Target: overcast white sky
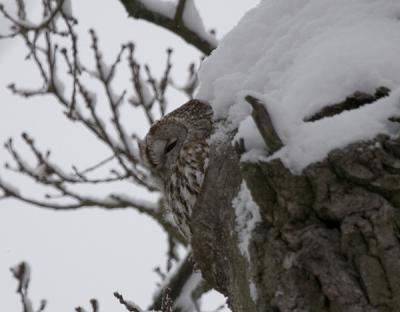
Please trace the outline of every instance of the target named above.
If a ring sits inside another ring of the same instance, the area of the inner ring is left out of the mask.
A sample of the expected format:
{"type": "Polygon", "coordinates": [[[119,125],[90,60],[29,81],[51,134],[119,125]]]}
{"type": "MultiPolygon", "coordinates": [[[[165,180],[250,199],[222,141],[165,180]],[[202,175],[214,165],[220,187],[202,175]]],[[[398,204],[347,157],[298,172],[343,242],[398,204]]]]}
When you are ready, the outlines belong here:
{"type": "MultiPolygon", "coordinates": [[[[36,306],[41,298],[49,299],[47,311],[68,312],[78,305],[88,306],[89,298],[99,298],[101,311],[124,311],[111,294],[117,289],[143,307],[147,307],[159,277],[152,271],[154,267],[164,264],[166,244],[164,235],[155,223],[131,210],[107,212],[100,209],[85,209],[74,212],[60,212],[48,211],[13,201],[0,201],[0,311],[18,312],[23,310],[15,293],[16,284],[8,269],[23,259],[31,264],[33,272],[30,292],[36,306]]],[[[19,136],[22,131],[28,131],[43,148],[51,148],[55,160],[67,166],[72,163],[84,167],[107,156],[106,150],[83,128],[66,121],[59,106],[50,97],[27,100],[12,96],[5,86],[15,80],[23,86],[32,86],[38,81],[35,68],[24,60],[25,49],[22,44],[15,42],[0,43],[0,144],[10,136],[17,139],[17,146],[21,146],[19,136]]],[[[193,60],[198,60],[199,54],[176,37],[154,26],[129,19],[118,0],[102,0],[82,1],[72,0],[73,11],[80,21],[80,29],[95,28],[99,35],[105,56],[113,57],[121,43],[130,40],[136,42],[138,58],[160,70],[165,60],[165,49],[170,46],[175,47],[175,77],[185,77],[187,64],[193,60]]],[[[256,4],[258,0],[235,1],[229,0],[199,0],[195,2],[208,28],[216,28],[219,36],[230,30],[245,12],[256,4]]],[[[24,181],[6,172],[1,167],[0,175],[29,193],[35,193],[35,189],[24,181]]],[[[142,136],[148,127],[140,120],[132,120],[132,124],[142,136]]],[[[0,162],[2,163],[10,157],[0,148],[0,162]]],[[[135,190],[129,190],[136,197],[146,196],[135,190]]],[[[5,23],[0,19],[0,32],[4,31],[5,23]]],[[[84,44],[88,34],[82,31],[81,36],[84,44]]],[[[29,0],[33,7],[42,1],[29,0]]],[[[2,0],[4,4],[11,5],[14,0],[2,0]]],[[[83,52],[84,58],[90,56],[90,50],[83,52]]]]}

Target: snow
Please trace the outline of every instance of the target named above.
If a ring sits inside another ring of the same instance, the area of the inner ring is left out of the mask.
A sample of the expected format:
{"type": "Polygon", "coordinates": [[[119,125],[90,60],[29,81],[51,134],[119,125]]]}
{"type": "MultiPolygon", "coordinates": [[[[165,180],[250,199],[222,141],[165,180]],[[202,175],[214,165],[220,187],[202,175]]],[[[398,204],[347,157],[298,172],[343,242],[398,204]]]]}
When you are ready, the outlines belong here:
{"type": "Polygon", "coordinates": [[[30,280],[31,273],[31,269],[28,263],[24,262],[21,263],[11,268],[12,273],[17,277],[20,282],[20,288],[23,290],[29,289],[28,288],[30,280]]]}
{"type": "Polygon", "coordinates": [[[257,223],[261,221],[261,217],[259,212],[259,208],[252,198],[247,186],[245,182],[242,182],[240,190],[236,197],[233,199],[232,206],[234,207],[236,216],[236,231],[238,234],[240,252],[249,259],[249,253],[248,248],[252,233],[257,223]]]}
{"type": "Polygon", "coordinates": [[[11,270],[15,278],[17,278],[19,282],[18,291],[21,295],[21,299],[23,304],[24,312],[34,312],[31,300],[27,297],[28,288],[30,280],[31,272],[31,270],[29,264],[25,262],[23,262],[11,268],[11,270]]]}
{"type": "Polygon", "coordinates": [[[287,254],[286,254],[283,260],[283,267],[287,270],[288,270],[294,266],[296,262],[296,253],[290,252],[287,254]]]}
{"type": "Polygon", "coordinates": [[[238,24],[220,43],[218,47],[202,64],[199,75],[200,85],[197,98],[213,105],[215,119],[226,118],[229,124],[219,130],[225,133],[233,129],[239,129],[236,139],[242,137],[249,152],[242,157],[246,160],[260,159],[254,152],[264,144],[255,127],[250,121],[251,108],[244,100],[245,95],[250,94],[260,99],[265,105],[271,116],[273,124],[285,147],[268,159],[279,158],[294,172],[300,172],[311,163],[321,160],[333,149],[343,147],[355,141],[373,139],[378,133],[397,134],[399,129],[386,119],[400,112],[400,19],[400,2],[396,0],[343,0],[331,1],[309,0],[264,0],[255,8],[247,13],[238,24]],[[316,113],[326,106],[341,102],[356,91],[373,94],[380,85],[392,90],[390,96],[379,100],[372,104],[313,122],[304,122],[304,119],[316,113]]]}
{"type": "Polygon", "coordinates": [[[357,110],[345,112],[332,118],[326,118],[318,122],[311,123],[303,127],[299,133],[294,133],[292,137],[284,148],[276,153],[271,159],[278,157],[282,159],[289,167],[301,169],[312,163],[324,158],[332,149],[343,147],[353,142],[366,140],[374,138],[379,133],[383,133],[394,134],[400,130],[392,123],[388,121],[388,118],[398,113],[400,109],[400,88],[396,88],[392,95],[378,101],[373,105],[368,105],[357,110]]]}
{"type": "Polygon", "coordinates": [[[140,87],[143,99],[143,104],[144,106],[148,106],[153,102],[154,98],[154,97],[151,91],[150,90],[149,84],[144,81],[139,76],[139,79],[140,87]]]}
{"type": "Polygon", "coordinates": [[[258,299],[258,295],[256,285],[255,286],[254,282],[250,282],[250,294],[253,301],[254,302],[256,303],[258,299]]]}
{"type": "Polygon", "coordinates": [[[42,163],[38,165],[35,169],[35,175],[42,179],[43,179],[48,175],[47,171],[47,167],[46,164],[42,163]]]}
{"type": "MultiPolygon", "coordinates": [[[[181,311],[186,312],[197,311],[195,304],[192,298],[192,294],[194,290],[198,287],[202,280],[201,273],[197,272],[193,272],[191,276],[187,280],[179,295],[175,300],[174,305],[174,310],[178,309],[181,311]]],[[[162,291],[169,285],[171,278],[175,277],[177,272],[179,271],[181,267],[187,260],[187,255],[191,252],[188,250],[185,256],[181,258],[179,262],[174,265],[173,269],[169,271],[165,279],[163,280],[154,296],[155,297],[159,296],[160,292],[162,291]]]]}
{"type": "MultiPolygon", "coordinates": [[[[159,283],[158,288],[154,294],[153,295],[153,299],[159,296],[162,291],[168,286],[172,278],[177,274],[184,263],[186,262],[188,254],[190,253],[190,250],[187,250],[177,263],[175,263],[171,269],[167,273],[164,279],[159,283]]],[[[166,221],[169,221],[173,224],[174,221],[172,217],[166,221]]]]}
{"type": "Polygon", "coordinates": [[[199,273],[194,272],[191,276],[187,281],[184,286],[180,294],[176,299],[174,303],[174,309],[179,309],[180,311],[187,312],[196,311],[197,309],[195,303],[192,298],[192,294],[194,290],[198,287],[202,280],[202,277],[200,273],[199,273]]]}
{"type": "MultiPolygon", "coordinates": [[[[20,195],[20,191],[16,186],[12,185],[9,183],[0,178],[0,185],[1,185],[9,191],[12,192],[17,195],[20,195]]],[[[2,189],[1,186],[0,189],[2,189]]]]}
{"type": "MultiPolygon", "coordinates": [[[[259,155],[265,155],[267,151],[265,144],[261,135],[257,129],[255,124],[251,116],[246,116],[243,120],[239,125],[238,133],[235,136],[233,140],[239,142],[240,139],[243,139],[245,143],[245,149],[250,149],[252,152],[252,154],[259,155]]],[[[241,105],[244,106],[246,105],[241,105]]]]}
{"type": "MultiPolygon", "coordinates": [[[[182,17],[183,22],[186,27],[196,33],[197,35],[210,43],[215,46],[217,45],[217,40],[211,33],[207,32],[205,28],[201,17],[195,5],[194,0],[186,0],[184,9],[182,17]]],[[[180,1],[176,1],[150,0],[141,0],[142,4],[148,9],[161,14],[171,19],[174,19],[176,11],[177,6],[180,1]]]]}
{"type": "Polygon", "coordinates": [[[176,3],[170,1],[156,0],[141,0],[142,4],[148,9],[161,14],[172,19],[173,18],[175,13],[176,3]]]}
{"type": "Polygon", "coordinates": [[[34,312],[33,307],[31,300],[27,297],[23,297],[22,301],[23,301],[24,312],[34,312]]]}
{"type": "MultiPolygon", "coordinates": [[[[101,71],[104,76],[105,77],[111,81],[113,78],[113,76],[110,76],[112,68],[112,66],[108,65],[104,60],[103,56],[99,51],[100,55],[99,62],[99,66],[101,71]]],[[[98,76],[97,74],[96,76],[98,76]]],[[[116,99],[116,96],[115,97],[116,99]]]]}
{"type": "Polygon", "coordinates": [[[197,35],[206,40],[215,46],[217,45],[217,41],[216,39],[211,33],[207,32],[204,26],[203,22],[199,13],[195,5],[195,4],[194,0],[186,0],[185,7],[183,15],[183,21],[186,26],[191,30],[195,32],[197,35]]]}
{"type": "Polygon", "coordinates": [[[73,16],[72,5],[71,0],[64,0],[62,7],[63,12],[68,16],[73,16]]]}
{"type": "Polygon", "coordinates": [[[144,312],[141,308],[132,301],[127,300],[126,302],[128,306],[127,307],[129,310],[130,312],[131,310],[134,311],[136,310],[138,312],[144,312]]]}
{"type": "MultiPolygon", "coordinates": [[[[250,263],[249,246],[251,238],[252,233],[256,226],[261,220],[261,216],[259,212],[259,208],[257,204],[253,201],[251,194],[244,180],[241,185],[240,189],[236,197],[232,200],[232,205],[235,210],[236,220],[236,233],[238,233],[239,247],[241,254],[247,258],[250,263]]],[[[257,289],[253,281],[250,280],[249,283],[250,294],[253,301],[256,302],[258,298],[257,289]]]]}
{"type": "Polygon", "coordinates": [[[102,202],[111,202],[111,203],[115,202],[115,198],[119,198],[118,199],[128,203],[131,203],[132,206],[138,207],[142,207],[147,210],[156,212],[159,208],[159,204],[157,200],[156,202],[137,198],[131,196],[124,193],[113,193],[111,199],[109,196],[104,198],[98,197],[100,198],[95,198],[91,197],[95,200],[93,201],[102,202]]]}

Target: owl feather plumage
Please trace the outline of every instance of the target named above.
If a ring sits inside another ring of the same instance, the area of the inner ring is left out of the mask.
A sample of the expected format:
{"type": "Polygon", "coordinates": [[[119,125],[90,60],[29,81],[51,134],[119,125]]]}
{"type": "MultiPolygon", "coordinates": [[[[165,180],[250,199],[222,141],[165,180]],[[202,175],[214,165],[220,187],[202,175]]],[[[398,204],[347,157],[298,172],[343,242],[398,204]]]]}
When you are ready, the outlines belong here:
{"type": "Polygon", "coordinates": [[[168,204],[178,228],[188,240],[191,236],[191,216],[197,197],[201,190],[208,159],[209,147],[207,142],[212,130],[212,110],[209,105],[197,100],[192,100],[177,109],[166,115],[151,127],[143,142],[140,143],[140,153],[143,160],[158,180],[164,192],[168,204]]]}

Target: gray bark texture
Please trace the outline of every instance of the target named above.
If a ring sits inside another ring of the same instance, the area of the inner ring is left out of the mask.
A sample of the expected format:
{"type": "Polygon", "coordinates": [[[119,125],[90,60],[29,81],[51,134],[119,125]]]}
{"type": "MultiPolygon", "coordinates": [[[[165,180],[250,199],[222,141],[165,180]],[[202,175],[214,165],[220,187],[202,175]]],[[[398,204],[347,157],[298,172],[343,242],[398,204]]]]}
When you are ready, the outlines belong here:
{"type": "Polygon", "coordinates": [[[205,179],[204,188],[193,212],[193,235],[192,242],[193,256],[205,279],[210,285],[227,296],[230,307],[234,312],[271,311],[333,311],[400,311],[400,246],[399,242],[400,210],[400,138],[379,135],[374,140],[356,143],[330,153],[327,158],[306,168],[301,175],[294,175],[278,160],[254,163],[242,163],[229,138],[212,146],[208,171],[205,179]],[[246,258],[240,253],[235,225],[235,214],[232,203],[244,179],[255,201],[258,205],[262,219],[253,232],[249,249],[250,259],[246,258]],[[255,301],[250,294],[250,283],[254,283],[257,294],[255,301]]]}

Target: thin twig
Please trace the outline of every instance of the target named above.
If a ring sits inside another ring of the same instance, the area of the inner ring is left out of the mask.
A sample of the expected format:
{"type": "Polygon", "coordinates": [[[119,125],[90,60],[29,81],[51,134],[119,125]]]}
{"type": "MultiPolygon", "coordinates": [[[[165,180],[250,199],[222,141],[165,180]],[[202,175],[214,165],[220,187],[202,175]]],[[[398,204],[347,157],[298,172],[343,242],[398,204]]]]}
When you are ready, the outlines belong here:
{"type": "Polygon", "coordinates": [[[112,155],[104,159],[98,163],[83,170],[79,172],[79,175],[84,175],[101,167],[112,160],[115,159],[115,155],[112,155]]]}
{"type": "Polygon", "coordinates": [[[128,310],[126,311],[133,312],[143,312],[143,310],[141,309],[135,304],[131,302],[127,302],[123,297],[122,294],[118,293],[119,292],[114,292],[114,297],[117,298],[120,303],[121,304],[128,310]]]}

